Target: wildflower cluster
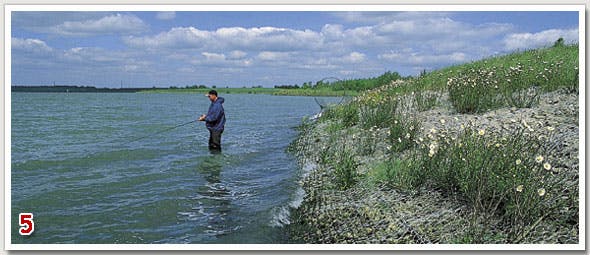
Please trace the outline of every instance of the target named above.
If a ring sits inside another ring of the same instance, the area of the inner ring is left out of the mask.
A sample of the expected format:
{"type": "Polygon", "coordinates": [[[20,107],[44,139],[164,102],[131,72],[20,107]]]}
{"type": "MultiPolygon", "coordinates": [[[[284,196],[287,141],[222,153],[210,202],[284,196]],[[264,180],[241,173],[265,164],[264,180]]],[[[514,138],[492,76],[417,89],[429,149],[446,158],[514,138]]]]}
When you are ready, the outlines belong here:
{"type": "Polygon", "coordinates": [[[366,130],[363,129],[358,135],[353,134],[352,139],[353,137],[353,142],[357,145],[356,148],[360,155],[370,155],[374,153],[376,148],[376,145],[378,141],[378,137],[379,129],[376,125],[366,130]]]}
{"type": "Polygon", "coordinates": [[[471,68],[453,77],[448,77],[447,84],[449,93],[449,97],[455,109],[461,113],[472,113],[483,112],[497,107],[499,98],[497,98],[498,80],[496,79],[497,73],[494,69],[477,69],[471,68]]]}
{"type": "Polygon", "coordinates": [[[387,98],[380,101],[376,104],[369,104],[364,106],[360,108],[360,124],[364,129],[368,129],[374,126],[380,128],[384,128],[390,125],[397,117],[401,113],[398,110],[400,107],[401,102],[399,97],[397,98],[387,98]]]}
{"type": "Polygon", "coordinates": [[[414,117],[409,117],[404,114],[400,114],[395,117],[393,121],[387,132],[388,140],[390,144],[387,148],[389,152],[401,152],[405,150],[409,149],[414,146],[414,142],[420,128],[420,122],[414,117]]]}
{"type": "Polygon", "coordinates": [[[441,130],[433,129],[429,130],[426,139],[420,139],[416,141],[421,151],[414,160],[420,162],[414,172],[419,172],[426,180],[422,181],[436,188],[459,194],[467,199],[473,207],[474,212],[498,214],[503,214],[505,220],[512,223],[514,234],[521,233],[524,227],[543,215],[544,205],[543,200],[554,188],[550,177],[552,167],[546,158],[541,141],[527,133],[528,129],[524,126],[508,133],[504,130],[494,130],[478,127],[472,123],[463,126],[463,131],[455,138],[445,129],[441,130]]]}
{"type": "Polygon", "coordinates": [[[415,105],[417,110],[421,112],[429,110],[434,108],[439,102],[439,98],[441,97],[441,93],[440,92],[432,91],[420,91],[416,92],[411,92],[414,97],[415,105]]]}

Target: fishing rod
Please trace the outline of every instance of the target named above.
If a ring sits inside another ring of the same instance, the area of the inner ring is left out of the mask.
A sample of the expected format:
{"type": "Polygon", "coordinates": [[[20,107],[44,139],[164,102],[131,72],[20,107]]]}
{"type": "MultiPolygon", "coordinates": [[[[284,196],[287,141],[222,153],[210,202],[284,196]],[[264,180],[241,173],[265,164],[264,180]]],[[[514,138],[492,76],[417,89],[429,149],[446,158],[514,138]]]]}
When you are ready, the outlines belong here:
{"type": "Polygon", "coordinates": [[[199,120],[192,120],[192,121],[181,124],[171,127],[155,132],[149,134],[145,136],[140,137],[130,141],[128,142],[130,143],[138,141],[152,136],[166,132],[192,123],[197,121],[199,120]]]}
{"type": "MultiPolygon", "coordinates": [[[[315,96],[314,97],[315,102],[319,105],[321,110],[328,107],[328,104],[325,102],[319,102],[323,100],[318,100],[318,98],[319,97],[315,96]]],[[[335,80],[338,82],[342,82],[344,81],[336,77],[325,77],[317,82],[317,83],[321,83],[320,84],[327,80],[335,80]]],[[[341,104],[346,96],[346,90],[344,90],[343,96],[338,104],[341,104]]],[[[329,85],[329,82],[328,83],[329,85]]]]}

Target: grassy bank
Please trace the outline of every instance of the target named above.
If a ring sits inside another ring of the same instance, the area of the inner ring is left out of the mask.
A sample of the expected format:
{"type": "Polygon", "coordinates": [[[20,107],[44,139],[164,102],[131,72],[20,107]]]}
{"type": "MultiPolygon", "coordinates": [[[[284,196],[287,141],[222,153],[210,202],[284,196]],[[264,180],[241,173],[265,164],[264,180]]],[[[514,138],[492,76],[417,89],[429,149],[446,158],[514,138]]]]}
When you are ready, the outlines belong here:
{"type": "Polygon", "coordinates": [[[514,53],[443,69],[409,80],[400,80],[372,90],[346,104],[327,109],[317,121],[304,123],[302,135],[292,146],[305,168],[310,169],[302,182],[307,195],[303,204],[294,214],[294,232],[303,242],[344,243],[578,243],[578,162],[578,45],[558,45],[553,47],[514,53]]]}

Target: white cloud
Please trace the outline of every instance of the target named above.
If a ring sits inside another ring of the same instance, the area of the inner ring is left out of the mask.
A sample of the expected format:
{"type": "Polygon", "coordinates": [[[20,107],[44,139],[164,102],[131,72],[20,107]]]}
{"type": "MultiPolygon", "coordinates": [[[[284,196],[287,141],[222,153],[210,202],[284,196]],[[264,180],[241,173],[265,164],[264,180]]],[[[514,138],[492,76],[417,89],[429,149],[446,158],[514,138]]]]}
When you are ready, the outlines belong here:
{"type": "Polygon", "coordinates": [[[338,40],[342,40],[344,36],[344,30],[342,25],[336,24],[328,24],[324,25],[320,33],[323,38],[324,39],[328,41],[338,40]]]}
{"type": "Polygon", "coordinates": [[[321,42],[319,33],[309,30],[298,30],[292,29],[271,27],[249,28],[235,27],[221,28],[214,31],[201,30],[193,27],[177,27],[154,36],[149,36],[137,37],[131,36],[124,38],[125,42],[132,47],[145,48],[183,48],[206,49],[225,49],[245,51],[252,50],[287,51],[296,50],[303,50],[313,48],[319,46],[321,42]]]}
{"type": "Polygon", "coordinates": [[[183,28],[185,27],[176,27],[171,29],[167,32],[163,32],[157,35],[153,36],[138,37],[130,36],[124,38],[124,42],[130,46],[140,48],[156,48],[154,49],[163,48],[201,48],[210,40],[212,33],[208,31],[199,30],[193,27],[183,28]]]}
{"type": "Polygon", "coordinates": [[[123,66],[123,70],[126,72],[130,72],[137,71],[140,67],[139,65],[129,64],[130,65],[125,65],[123,66]]]}
{"type": "Polygon", "coordinates": [[[157,12],[156,14],[156,18],[160,20],[171,20],[175,18],[176,16],[176,12],[172,11],[165,11],[161,12],[157,12]]]}
{"type": "Polygon", "coordinates": [[[400,51],[391,51],[391,52],[377,55],[377,59],[383,60],[400,64],[411,65],[431,65],[452,64],[464,62],[469,60],[468,55],[462,52],[453,52],[449,54],[436,55],[432,54],[421,54],[416,52],[400,51]]]}
{"type": "Polygon", "coordinates": [[[333,15],[342,19],[343,21],[348,22],[366,24],[372,24],[385,23],[397,20],[420,20],[432,18],[448,17],[450,13],[444,12],[432,12],[420,11],[418,12],[337,12],[333,13],[333,15]]]}
{"type": "Polygon", "coordinates": [[[108,62],[111,63],[120,62],[124,60],[124,54],[118,52],[108,51],[101,48],[85,47],[77,47],[64,51],[62,56],[65,60],[82,62],[91,63],[89,62],[98,63],[104,63],[108,62]]]}
{"type": "MultiPolygon", "coordinates": [[[[226,54],[220,53],[204,52],[199,53],[203,58],[193,58],[186,62],[194,66],[203,66],[221,68],[226,67],[231,68],[236,66],[239,67],[246,67],[252,65],[252,60],[250,59],[238,58],[240,59],[232,58],[227,58],[226,54]]],[[[242,53],[232,53],[240,55],[242,53]]]]}
{"type": "Polygon", "coordinates": [[[380,59],[391,61],[396,61],[401,60],[403,59],[405,55],[398,52],[392,51],[388,53],[379,54],[377,57],[380,59]]]}
{"type": "Polygon", "coordinates": [[[520,33],[510,34],[505,37],[504,42],[504,46],[506,50],[526,49],[533,48],[548,46],[552,45],[557,39],[562,38],[567,42],[578,42],[578,36],[579,34],[578,29],[552,29],[534,33],[520,33]]]}
{"type": "Polygon", "coordinates": [[[362,53],[356,52],[351,52],[351,53],[343,57],[342,56],[342,61],[346,63],[360,63],[365,61],[366,59],[366,55],[362,53]]]}
{"type": "Polygon", "coordinates": [[[37,39],[29,39],[15,38],[11,38],[12,49],[14,50],[18,50],[33,53],[48,53],[53,51],[53,49],[47,45],[44,41],[37,39]]]}
{"type": "Polygon", "coordinates": [[[264,61],[278,61],[287,59],[290,55],[289,53],[281,52],[276,52],[266,51],[262,51],[264,52],[260,52],[257,56],[257,59],[264,61]]]}
{"type": "Polygon", "coordinates": [[[114,15],[106,16],[99,19],[95,19],[82,21],[67,21],[59,25],[50,28],[49,31],[56,34],[67,36],[88,36],[93,35],[116,34],[137,34],[147,30],[148,26],[140,19],[133,15],[128,15],[116,14],[114,15]]]}
{"type": "MultiPolygon", "coordinates": [[[[392,63],[395,56],[390,53],[382,54],[375,58],[378,52],[388,48],[401,49],[415,48],[408,52],[401,52],[398,62],[407,65],[412,63],[424,65],[433,64],[463,62],[467,57],[458,53],[475,51],[471,56],[482,56],[489,55],[490,48],[489,41],[513,29],[512,25],[495,23],[486,23],[477,25],[456,21],[443,14],[431,13],[399,13],[393,14],[383,13],[375,18],[376,24],[361,26],[350,26],[346,28],[341,24],[326,24],[318,31],[277,27],[224,27],[214,30],[205,30],[193,27],[178,27],[150,36],[130,36],[123,38],[127,45],[137,49],[154,49],[167,52],[216,52],[223,55],[203,55],[205,59],[195,59],[191,56],[190,64],[213,64],[244,65],[272,64],[277,67],[314,69],[337,68],[358,68],[359,64],[374,66],[385,61],[392,63]],[[254,58],[244,59],[248,54],[254,58]]],[[[374,15],[363,13],[360,17],[374,15]]]]}
{"type": "Polygon", "coordinates": [[[205,57],[207,61],[224,61],[226,58],[224,54],[213,53],[205,52],[200,53],[205,57]]]}
{"type": "Polygon", "coordinates": [[[236,50],[232,51],[228,54],[228,59],[241,59],[247,56],[247,53],[242,51],[236,50]]]}

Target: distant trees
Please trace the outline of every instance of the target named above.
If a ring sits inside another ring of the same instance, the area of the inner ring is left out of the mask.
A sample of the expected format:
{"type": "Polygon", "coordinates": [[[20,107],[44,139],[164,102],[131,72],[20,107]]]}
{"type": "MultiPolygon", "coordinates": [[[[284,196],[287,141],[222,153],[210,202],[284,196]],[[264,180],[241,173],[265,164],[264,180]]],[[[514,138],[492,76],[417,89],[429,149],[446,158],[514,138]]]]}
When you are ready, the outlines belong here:
{"type": "Polygon", "coordinates": [[[359,79],[345,80],[330,82],[321,81],[317,82],[314,86],[311,86],[311,82],[309,83],[304,83],[304,89],[306,86],[311,87],[318,89],[329,89],[337,91],[342,90],[360,91],[367,90],[382,86],[390,83],[395,80],[402,79],[402,77],[399,73],[387,71],[383,74],[377,77],[371,78],[359,79]]]}
{"type": "Polygon", "coordinates": [[[301,88],[297,85],[275,85],[274,88],[283,89],[298,89],[301,88]]]}
{"type": "Polygon", "coordinates": [[[205,85],[196,85],[188,86],[188,85],[184,87],[187,89],[202,89],[209,88],[205,85]]]}

